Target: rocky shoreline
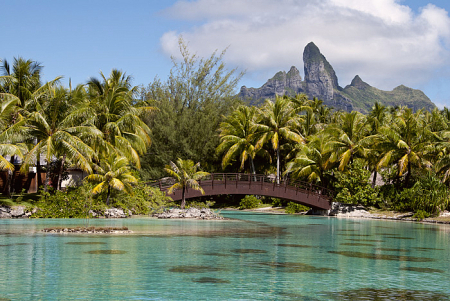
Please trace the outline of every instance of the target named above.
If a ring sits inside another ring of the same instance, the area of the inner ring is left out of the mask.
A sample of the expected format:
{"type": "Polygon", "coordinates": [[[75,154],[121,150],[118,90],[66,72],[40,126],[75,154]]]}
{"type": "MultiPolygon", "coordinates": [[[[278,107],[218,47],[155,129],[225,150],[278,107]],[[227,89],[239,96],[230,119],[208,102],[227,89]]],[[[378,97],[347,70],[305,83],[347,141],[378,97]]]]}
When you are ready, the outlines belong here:
{"type": "Polygon", "coordinates": [[[363,206],[338,203],[333,201],[331,210],[329,210],[327,215],[339,218],[364,218],[371,219],[388,220],[403,221],[416,222],[427,223],[446,224],[450,224],[450,212],[445,211],[440,214],[439,218],[449,218],[449,220],[438,220],[435,218],[426,218],[422,220],[418,220],[417,218],[413,217],[414,213],[410,212],[395,212],[391,211],[387,212],[370,212],[363,206]]]}
{"type": "MultiPolygon", "coordinates": [[[[38,209],[34,208],[31,210],[24,206],[16,206],[10,207],[4,206],[0,206],[0,218],[30,218],[32,214],[36,213],[38,209]]],[[[93,218],[127,218],[133,215],[130,210],[126,211],[121,208],[110,208],[100,212],[90,210],[89,212],[93,218]]]]}
{"type": "MultiPolygon", "coordinates": [[[[444,224],[450,224],[450,212],[445,211],[437,218],[427,218],[420,220],[414,218],[412,212],[403,213],[390,211],[388,212],[369,212],[364,206],[345,204],[333,202],[331,210],[311,210],[306,213],[300,213],[298,214],[318,215],[342,218],[362,218],[384,220],[406,221],[413,222],[444,224]]],[[[225,218],[216,213],[212,210],[208,208],[197,208],[181,209],[176,208],[169,209],[161,213],[152,215],[160,219],[179,219],[183,218],[209,220],[224,220],[225,218]]],[[[25,206],[14,206],[12,207],[0,206],[0,218],[29,218],[37,209],[28,210],[25,206]]],[[[134,216],[130,210],[126,211],[120,208],[110,208],[100,212],[90,211],[91,215],[95,218],[128,218],[134,216]]],[[[267,212],[273,214],[286,214],[281,212],[279,207],[275,208],[261,208],[246,210],[245,211],[267,212]]],[[[225,210],[233,210],[229,208],[225,210]]]]}

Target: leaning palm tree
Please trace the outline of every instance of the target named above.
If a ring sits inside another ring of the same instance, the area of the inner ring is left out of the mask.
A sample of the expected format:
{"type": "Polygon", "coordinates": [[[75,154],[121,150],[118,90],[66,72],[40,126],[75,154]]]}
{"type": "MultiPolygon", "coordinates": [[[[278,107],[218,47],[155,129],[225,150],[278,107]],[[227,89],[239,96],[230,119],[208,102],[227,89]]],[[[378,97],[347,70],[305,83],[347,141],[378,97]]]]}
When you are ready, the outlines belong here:
{"type": "Polygon", "coordinates": [[[222,168],[224,169],[234,157],[239,156],[240,162],[240,170],[242,170],[246,161],[249,160],[251,171],[254,175],[256,172],[254,164],[254,160],[255,156],[258,152],[266,154],[265,150],[256,148],[256,124],[258,116],[258,112],[256,107],[249,107],[241,105],[227,117],[225,119],[220,125],[220,144],[217,148],[217,153],[224,153],[222,161],[222,168]]]}
{"type": "Polygon", "coordinates": [[[208,172],[198,171],[196,170],[200,167],[200,163],[194,164],[193,160],[184,160],[179,157],[175,164],[172,160],[169,165],[166,165],[165,171],[172,177],[175,179],[176,183],[167,189],[168,194],[172,194],[174,190],[178,189],[182,189],[182,196],[181,209],[185,209],[185,193],[187,188],[191,188],[195,190],[200,191],[204,195],[204,190],[197,181],[210,174],[208,172]]]}
{"type": "Polygon", "coordinates": [[[257,131],[261,133],[257,143],[256,147],[260,147],[269,141],[271,141],[272,147],[276,152],[277,160],[277,176],[276,174],[277,183],[279,183],[281,177],[280,156],[280,140],[283,138],[289,141],[300,143],[304,143],[304,138],[297,130],[300,126],[300,118],[297,114],[296,109],[288,97],[281,97],[277,96],[274,103],[267,99],[262,109],[263,121],[256,126],[257,131]]]}
{"type": "Polygon", "coordinates": [[[132,185],[137,184],[137,180],[131,173],[129,162],[127,158],[116,154],[112,154],[106,158],[100,160],[100,165],[95,166],[96,173],[86,177],[86,181],[95,183],[99,183],[91,190],[94,195],[105,191],[107,192],[106,205],[109,205],[110,198],[112,189],[121,191],[123,190],[127,193],[132,194],[132,185]]]}

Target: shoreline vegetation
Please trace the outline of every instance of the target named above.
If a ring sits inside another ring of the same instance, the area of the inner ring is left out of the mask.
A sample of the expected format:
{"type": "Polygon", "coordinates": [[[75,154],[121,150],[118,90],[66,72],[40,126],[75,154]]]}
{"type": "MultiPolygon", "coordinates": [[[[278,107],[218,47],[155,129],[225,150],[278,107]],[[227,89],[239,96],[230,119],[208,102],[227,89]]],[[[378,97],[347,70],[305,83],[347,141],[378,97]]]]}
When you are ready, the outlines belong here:
{"type": "Polygon", "coordinates": [[[242,209],[255,208],[267,203],[273,207],[285,207],[285,212],[293,214],[310,209],[298,204],[264,196],[244,195],[225,195],[186,200],[184,190],[193,189],[202,192],[201,179],[214,172],[260,174],[269,175],[275,184],[287,178],[307,182],[334,192],[333,201],[388,212],[399,212],[413,214],[402,218],[421,220],[437,217],[450,208],[450,109],[416,110],[405,106],[387,107],[375,102],[368,114],[336,110],[314,97],[303,94],[277,96],[255,106],[249,100],[237,98],[236,87],[243,74],[234,69],[228,71],[222,60],[225,53],[213,53],[209,58],[200,58],[190,53],[184,40],[179,37],[180,61],[173,57],[173,66],[166,81],[157,78],[146,86],[133,86],[131,76],[115,68],[107,75],[102,73],[83,84],[67,87],[60,84],[61,76],[45,84],[41,79],[42,65],[30,59],[14,58],[12,63],[2,59],[0,66],[0,169],[3,173],[0,217],[69,218],[118,217],[162,213],[166,208],[178,206],[182,209],[230,206],[242,209]],[[180,203],[173,203],[166,193],[147,185],[149,181],[162,178],[171,183],[167,193],[177,190],[183,195],[180,203]],[[73,173],[81,171],[85,177],[77,180],[73,173]],[[37,192],[30,191],[32,181],[36,182],[37,192]]]}

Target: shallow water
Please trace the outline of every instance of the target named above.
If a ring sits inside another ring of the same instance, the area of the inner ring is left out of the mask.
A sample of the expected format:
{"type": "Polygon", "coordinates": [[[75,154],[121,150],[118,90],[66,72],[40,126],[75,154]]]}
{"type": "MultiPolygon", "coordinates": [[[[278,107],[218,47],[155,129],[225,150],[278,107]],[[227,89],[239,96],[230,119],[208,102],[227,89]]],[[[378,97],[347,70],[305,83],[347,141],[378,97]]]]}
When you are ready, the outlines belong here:
{"type": "Polygon", "coordinates": [[[450,226],[420,225],[412,223],[371,220],[353,220],[238,212],[221,212],[225,216],[235,219],[230,221],[160,220],[149,218],[110,220],[35,219],[25,220],[0,220],[0,300],[256,300],[396,300],[449,300],[450,292],[450,226]],[[86,226],[115,227],[126,226],[135,233],[124,235],[49,234],[41,232],[42,228],[86,226]]]}

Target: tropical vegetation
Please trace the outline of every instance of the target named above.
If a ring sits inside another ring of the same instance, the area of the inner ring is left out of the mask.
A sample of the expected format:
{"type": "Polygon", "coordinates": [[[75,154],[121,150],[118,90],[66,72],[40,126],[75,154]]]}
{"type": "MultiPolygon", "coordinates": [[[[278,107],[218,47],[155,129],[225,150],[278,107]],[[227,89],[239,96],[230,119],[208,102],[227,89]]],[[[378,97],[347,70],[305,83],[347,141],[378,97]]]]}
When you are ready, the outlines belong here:
{"type": "MultiPolygon", "coordinates": [[[[184,41],[179,39],[181,60],[173,59],[173,66],[167,80],[156,78],[146,87],[132,86],[132,77],[114,68],[109,75],[103,74],[75,87],[63,87],[60,76],[48,82],[42,82],[42,65],[32,60],[14,58],[12,64],[3,59],[0,69],[0,168],[5,175],[3,193],[8,196],[20,191],[14,191],[18,172],[25,174],[34,167],[38,184],[43,190],[42,197],[50,204],[68,204],[68,196],[76,187],[62,191],[62,182],[69,168],[81,169],[87,176],[79,188],[88,203],[123,206],[147,214],[151,208],[160,208],[167,199],[143,184],[147,181],[169,175],[173,179],[169,191],[192,189],[202,190],[199,180],[210,172],[240,172],[271,175],[275,181],[288,177],[334,189],[336,200],[386,209],[417,212],[417,216],[435,215],[449,209],[450,147],[450,109],[414,110],[407,107],[385,107],[375,102],[369,113],[335,111],[316,98],[310,99],[305,95],[279,96],[255,107],[236,97],[236,87],[242,75],[235,70],[228,70],[222,60],[224,53],[214,53],[206,59],[190,53],[184,41]],[[46,172],[45,178],[41,180],[41,172],[46,172]],[[153,198],[152,205],[144,199],[153,198]]],[[[253,206],[260,199],[246,196],[242,201],[241,207],[253,206]]],[[[296,213],[299,209],[292,203],[289,210],[296,213]]],[[[60,208],[59,212],[65,216],[73,216],[60,208]]],[[[82,212],[88,208],[73,204],[82,212]]],[[[81,197],[70,197],[76,203],[81,197]]],[[[186,205],[183,197],[181,208],[186,205]]]]}

